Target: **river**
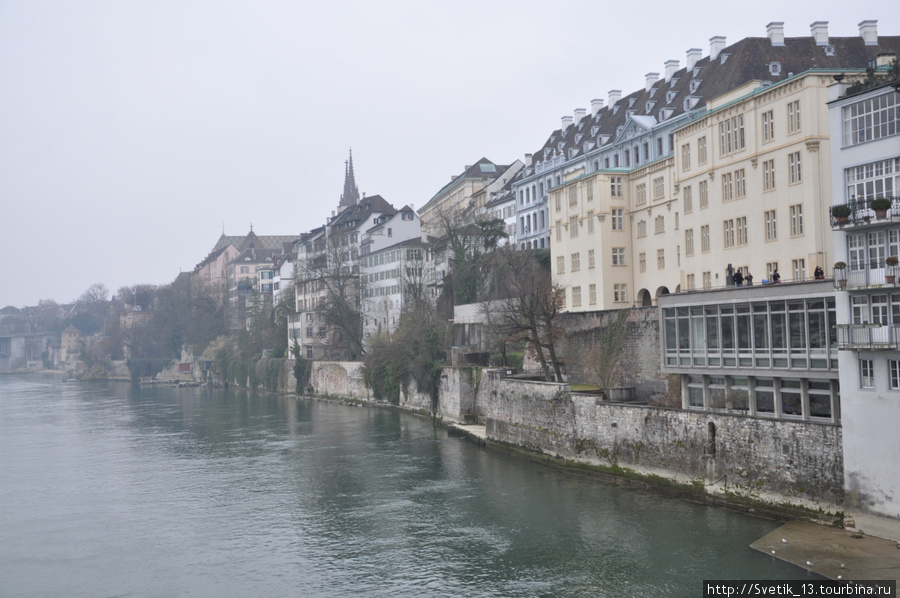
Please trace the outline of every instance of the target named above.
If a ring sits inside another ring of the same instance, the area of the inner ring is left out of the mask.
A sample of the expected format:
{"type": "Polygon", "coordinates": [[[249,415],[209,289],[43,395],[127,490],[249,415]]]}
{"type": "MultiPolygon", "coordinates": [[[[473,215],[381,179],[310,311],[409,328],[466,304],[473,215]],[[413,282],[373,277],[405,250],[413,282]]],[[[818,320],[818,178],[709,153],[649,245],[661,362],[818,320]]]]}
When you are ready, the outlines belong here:
{"type": "Polygon", "coordinates": [[[747,545],[780,525],[771,520],[562,472],[455,438],[425,419],[386,409],[365,408],[240,391],[131,386],[123,383],[63,383],[50,376],[0,376],[0,596],[169,597],[281,596],[500,597],[568,596],[613,597],[680,597],[701,595],[702,579],[804,579],[806,572],[751,550],[747,545]]]}

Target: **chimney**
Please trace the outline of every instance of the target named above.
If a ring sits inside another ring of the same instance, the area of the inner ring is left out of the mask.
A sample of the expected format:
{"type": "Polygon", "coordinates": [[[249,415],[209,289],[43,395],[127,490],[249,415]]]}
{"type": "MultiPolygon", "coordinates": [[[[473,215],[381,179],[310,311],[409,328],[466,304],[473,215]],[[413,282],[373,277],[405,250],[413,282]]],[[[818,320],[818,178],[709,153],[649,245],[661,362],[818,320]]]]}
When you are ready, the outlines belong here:
{"type": "Polygon", "coordinates": [[[876,57],[875,62],[877,67],[889,67],[893,62],[897,60],[897,54],[894,52],[880,52],[876,57]]]}
{"type": "Polygon", "coordinates": [[[670,81],[679,68],[679,61],[674,59],[670,59],[664,63],[665,67],[665,80],[670,81]]]}
{"type": "Polygon", "coordinates": [[[604,107],[604,99],[592,99],[591,102],[591,110],[592,116],[596,116],[599,111],[604,107]]]}
{"type": "Polygon", "coordinates": [[[828,45],[829,41],[828,36],[828,21],[815,21],[810,26],[811,34],[813,38],[818,46],[828,45]]]}
{"type": "Polygon", "coordinates": [[[649,91],[652,87],[659,79],[659,73],[653,72],[645,74],[645,90],[649,91]]]}
{"type": "Polygon", "coordinates": [[[687,51],[687,69],[693,69],[697,62],[701,59],[702,55],[702,49],[698,48],[692,48],[687,51]]]}
{"type": "Polygon", "coordinates": [[[716,59],[721,51],[726,47],[726,36],[715,36],[710,39],[710,59],[711,61],[716,59]]]}
{"type": "Polygon", "coordinates": [[[878,45],[877,36],[877,20],[864,20],[859,23],[859,34],[866,46],[878,45]]]}
{"type": "Polygon", "coordinates": [[[525,166],[528,167],[532,166],[533,160],[533,154],[529,153],[525,153],[524,158],[525,166]]]}
{"type": "Polygon", "coordinates": [[[574,110],[574,121],[576,125],[578,123],[585,117],[586,113],[586,109],[582,108],[578,108],[574,110]]]}
{"type": "Polygon", "coordinates": [[[612,108],[621,98],[622,90],[610,90],[608,93],[608,99],[609,107],[612,108]]]}
{"type": "Polygon", "coordinates": [[[573,124],[573,116],[568,115],[561,118],[561,131],[565,134],[566,129],[573,124]]]}
{"type": "Polygon", "coordinates": [[[770,22],[767,26],[767,34],[773,47],[784,47],[784,22],[770,22]]]}

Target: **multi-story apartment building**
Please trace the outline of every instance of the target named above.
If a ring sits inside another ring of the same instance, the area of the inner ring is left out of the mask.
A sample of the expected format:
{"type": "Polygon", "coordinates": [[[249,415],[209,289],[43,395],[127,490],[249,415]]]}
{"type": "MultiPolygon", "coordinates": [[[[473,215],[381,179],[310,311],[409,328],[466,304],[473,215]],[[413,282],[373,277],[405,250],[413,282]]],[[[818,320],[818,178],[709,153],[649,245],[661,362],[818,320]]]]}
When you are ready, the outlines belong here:
{"type": "Polygon", "coordinates": [[[384,248],[380,248],[367,254],[361,258],[361,309],[363,317],[364,336],[366,340],[377,334],[391,335],[399,324],[401,315],[416,295],[422,300],[426,300],[426,290],[424,282],[424,268],[425,246],[421,238],[410,238],[384,248]]]}
{"type": "Polygon", "coordinates": [[[843,425],[845,486],[851,503],[891,517],[900,517],[900,445],[895,438],[900,421],[900,287],[897,280],[900,270],[896,264],[900,251],[900,80],[895,56],[881,56],[879,68],[871,70],[863,82],[854,83],[854,72],[832,87],[833,97],[828,110],[832,138],[831,151],[834,204],[830,220],[834,228],[836,266],[834,271],[837,305],[837,333],[843,425]]]}
{"type": "Polygon", "coordinates": [[[483,212],[485,204],[489,202],[491,192],[499,190],[519,172],[523,166],[519,160],[509,165],[498,165],[483,157],[473,165],[468,165],[460,175],[451,177],[451,181],[434,195],[418,212],[422,222],[422,229],[425,234],[434,236],[442,234],[442,228],[448,223],[443,220],[457,221],[468,214],[472,217],[483,212]],[[484,189],[486,193],[479,193],[484,189]]]}
{"type": "Polygon", "coordinates": [[[546,210],[554,275],[567,289],[567,310],[576,311],[653,304],[659,296],[679,290],[721,287],[730,283],[731,267],[749,272],[759,281],[770,278],[776,267],[784,280],[804,279],[829,261],[832,250],[826,210],[830,204],[828,134],[824,105],[832,77],[853,68],[863,69],[880,53],[900,47],[899,37],[877,37],[873,22],[863,21],[858,38],[828,38],[827,23],[813,22],[810,37],[784,38],[782,23],[771,23],[765,38],[747,38],[727,47],[723,37],[711,38],[709,57],[700,58],[700,50],[689,50],[687,68],[677,69],[677,61],[668,61],[665,79],[648,73],[646,87],[623,98],[615,91],[606,107],[595,101],[590,117],[581,110],[551,137],[515,186],[521,217],[523,206],[539,215],[520,220],[519,246],[533,246],[521,225],[541,224],[540,209],[546,210]],[[594,268],[581,266],[592,252],[594,268]],[[540,205],[530,208],[536,194],[540,205]]]}

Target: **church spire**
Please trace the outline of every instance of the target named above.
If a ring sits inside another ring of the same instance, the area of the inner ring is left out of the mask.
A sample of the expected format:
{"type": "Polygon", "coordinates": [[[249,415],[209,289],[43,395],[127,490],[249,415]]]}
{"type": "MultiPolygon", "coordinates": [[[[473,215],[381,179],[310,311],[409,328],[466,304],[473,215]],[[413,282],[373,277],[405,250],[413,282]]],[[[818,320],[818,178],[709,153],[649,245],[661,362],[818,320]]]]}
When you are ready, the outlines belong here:
{"type": "Polygon", "coordinates": [[[354,175],[352,155],[352,147],[349,154],[349,160],[345,162],[345,175],[344,190],[341,196],[339,206],[339,211],[354,205],[359,201],[359,194],[354,175]]]}

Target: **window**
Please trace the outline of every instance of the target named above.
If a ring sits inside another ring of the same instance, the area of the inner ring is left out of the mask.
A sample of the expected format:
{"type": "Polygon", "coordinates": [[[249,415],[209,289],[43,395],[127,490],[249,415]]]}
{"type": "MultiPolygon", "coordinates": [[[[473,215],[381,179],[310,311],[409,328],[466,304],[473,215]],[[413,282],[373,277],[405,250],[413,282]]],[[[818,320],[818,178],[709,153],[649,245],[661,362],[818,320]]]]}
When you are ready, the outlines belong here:
{"type": "Polygon", "coordinates": [[[565,260],[564,256],[558,256],[557,259],[557,273],[562,275],[565,271],[565,260]]]}
{"type": "Polygon", "coordinates": [[[552,195],[554,196],[555,204],[555,208],[557,213],[561,211],[561,194],[560,192],[556,192],[552,195]]]}
{"type": "Polygon", "coordinates": [[[702,277],[703,289],[707,290],[712,288],[711,281],[711,272],[706,271],[702,273],[702,277]]]}
{"type": "Polygon", "coordinates": [[[589,301],[590,305],[595,305],[597,302],[596,284],[589,284],[589,301]]]}
{"type": "Polygon", "coordinates": [[[694,290],[695,288],[695,275],[693,274],[690,274],[686,275],[686,289],[689,290],[694,290]]]}
{"type": "Polygon", "coordinates": [[[900,390],[900,361],[896,360],[888,360],[889,367],[890,379],[890,389],[895,390],[900,390]]]}
{"type": "Polygon", "coordinates": [[[720,155],[727,155],[744,149],[745,143],[744,126],[743,115],[739,115],[723,121],[719,124],[720,146],[720,155]]]}
{"type": "Polygon", "coordinates": [[[692,256],[694,253],[694,233],[693,229],[685,229],[685,256],[692,256]]]}
{"type": "Polygon", "coordinates": [[[690,149],[690,143],[686,143],[682,145],[681,159],[682,157],[682,170],[685,171],[689,170],[691,168],[690,149]]]}
{"type": "Polygon", "coordinates": [[[569,226],[570,238],[574,239],[578,237],[578,231],[579,221],[578,216],[572,216],[569,220],[569,226]]]}
{"type": "Polygon", "coordinates": [[[892,158],[849,168],[844,171],[846,188],[846,199],[871,199],[877,197],[890,197],[900,193],[900,158],[892,158]]]}
{"type": "Polygon", "coordinates": [[[731,248],[735,246],[735,238],[734,219],[724,220],[723,227],[723,232],[724,246],[726,249],[731,248]]]}
{"type": "Polygon", "coordinates": [[[611,191],[611,197],[622,197],[622,177],[610,177],[611,191]]]}
{"type": "Polygon", "coordinates": [[[805,259],[792,259],[793,276],[795,280],[804,280],[806,277],[805,263],[805,259]]]}
{"type": "Polygon", "coordinates": [[[642,183],[635,186],[635,201],[637,205],[645,204],[647,199],[646,190],[646,183],[642,183]]]}
{"type": "Polygon", "coordinates": [[[699,205],[700,209],[704,209],[708,207],[708,181],[704,180],[699,182],[698,186],[699,200],[699,205]]]}
{"type": "Polygon", "coordinates": [[[658,177],[653,180],[653,200],[662,200],[665,196],[665,181],[664,177],[658,177]]]}
{"type": "Polygon", "coordinates": [[[612,230],[624,230],[624,209],[612,209],[611,213],[612,219],[612,230]]]}
{"type": "Polygon", "coordinates": [[[625,257],[625,248],[612,248],[612,266],[626,266],[625,257]]]}
{"type": "Polygon", "coordinates": [[[787,104],[788,115],[788,133],[792,134],[800,131],[801,127],[800,116],[800,100],[796,100],[787,104]]]}
{"type": "Polygon", "coordinates": [[[646,237],[647,233],[646,220],[639,220],[637,227],[637,237],[639,238],[646,237]]]}
{"type": "Polygon", "coordinates": [[[586,188],[586,202],[592,202],[594,198],[594,186],[593,181],[587,183],[586,188]]]}
{"type": "Polygon", "coordinates": [[[665,262],[664,249],[657,249],[657,266],[659,270],[665,269],[665,262]]]}
{"type": "Polygon", "coordinates": [[[683,195],[684,213],[691,213],[693,209],[692,200],[692,186],[687,186],[683,188],[683,195]]]}
{"type": "Polygon", "coordinates": [[[735,198],[742,198],[746,197],[746,186],[745,169],[739,169],[734,172],[734,192],[735,198]]]}
{"type": "Polygon", "coordinates": [[[240,269],[240,273],[249,273],[249,267],[247,266],[241,266],[240,269]]]}
{"type": "Polygon", "coordinates": [[[733,176],[730,172],[722,175],[721,179],[722,183],[722,198],[723,202],[734,200],[733,180],[733,176]]]}
{"type": "Polygon", "coordinates": [[[737,245],[742,246],[747,245],[748,241],[747,218],[745,217],[735,218],[735,222],[737,237],[737,245]]]}
{"type": "Polygon", "coordinates": [[[588,226],[588,234],[594,234],[594,213],[592,209],[587,212],[586,218],[588,226]]]}
{"type": "Polygon", "coordinates": [[[697,142],[698,150],[698,164],[705,164],[707,161],[707,146],[706,137],[704,136],[699,138],[697,142]]]}
{"type": "Polygon", "coordinates": [[[594,268],[595,266],[595,251],[594,249],[590,249],[589,251],[588,249],[588,268],[594,268]]]}
{"type": "Polygon", "coordinates": [[[665,220],[663,215],[658,215],[655,219],[654,223],[655,227],[655,234],[660,234],[665,232],[665,220]]]}
{"type": "Polygon", "coordinates": [[[576,207],[578,203],[577,187],[574,184],[569,187],[567,191],[568,199],[568,205],[571,209],[571,207],[576,207]]]}
{"type": "Polygon", "coordinates": [[[778,262],[766,262],[767,279],[772,280],[774,272],[778,270],[778,262]]]}
{"type": "Polygon", "coordinates": [[[581,286],[576,286],[572,288],[572,306],[577,307],[581,305],[581,286]]]}
{"type": "Polygon", "coordinates": [[[614,285],[614,302],[627,302],[627,285],[618,283],[614,285]]]}
{"type": "Polygon", "coordinates": [[[764,184],[764,191],[770,191],[775,189],[775,169],[774,158],[763,162],[764,184]]]}
{"type": "Polygon", "coordinates": [[[762,114],[762,136],[764,142],[774,139],[774,110],[770,110],[762,114]]]}
{"type": "Polygon", "coordinates": [[[557,243],[562,241],[562,236],[561,232],[562,228],[561,221],[556,221],[555,230],[556,228],[556,239],[557,243]]]}
{"type": "Polygon", "coordinates": [[[799,151],[793,152],[788,155],[789,177],[791,185],[801,182],[802,178],[801,163],[801,154],[799,151]]]}
{"type": "Polygon", "coordinates": [[[580,271],[580,253],[576,252],[576,253],[571,254],[571,272],[575,272],[580,271]]]}
{"type": "Polygon", "coordinates": [[[843,124],[843,146],[846,147],[869,141],[896,135],[900,132],[900,110],[898,110],[898,95],[889,91],[884,94],[851,104],[842,108],[843,124]]]}
{"type": "Polygon", "coordinates": [[[791,236],[799,236],[803,235],[803,215],[802,204],[798,204],[790,206],[791,230],[791,236]]]}
{"type": "Polygon", "coordinates": [[[870,359],[859,359],[860,385],[861,388],[874,388],[874,362],[870,359]]]}
{"type": "Polygon", "coordinates": [[[641,273],[647,272],[646,271],[646,253],[642,252],[640,253],[639,254],[639,268],[641,273]]]}
{"type": "Polygon", "coordinates": [[[701,226],[701,251],[705,253],[710,251],[710,242],[709,225],[701,226]]]}
{"type": "Polygon", "coordinates": [[[765,237],[766,241],[772,241],[777,239],[776,209],[764,212],[765,226],[765,237]]]}

